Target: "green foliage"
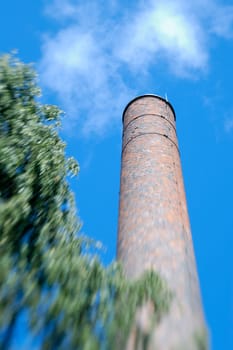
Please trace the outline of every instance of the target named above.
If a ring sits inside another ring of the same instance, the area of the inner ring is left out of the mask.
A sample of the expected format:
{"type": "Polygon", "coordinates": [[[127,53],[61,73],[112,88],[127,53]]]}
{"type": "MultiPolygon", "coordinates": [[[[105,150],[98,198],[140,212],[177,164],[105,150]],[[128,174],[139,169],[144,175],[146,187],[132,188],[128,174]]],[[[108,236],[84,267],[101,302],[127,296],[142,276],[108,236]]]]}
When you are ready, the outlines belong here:
{"type": "Polygon", "coordinates": [[[8,349],[14,336],[14,330],[22,315],[27,318],[30,325],[31,333],[38,337],[41,349],[80,349],[84,350],[107,349],[118,349],[124,346],[135,318],[135,313],[139,306],[149,300],[153,303],[155,317],[154,322],[158,322],[163,313],[167,311],[170,298],[167,288],[156,273],[148,272],[137,282],[127,282],[118,263],[114,263],[105,269],[96,256],[88,252],[88,240],[79,235],[80,224],[76,213],[73,195],[67,182],[67,175],[76,175],[80,169],[74,159],[65,157],[65,145],[58,133],[61,112],[56,106],[42,105],[39,101],[40,90],[37,86],[35,73],[30,66],[22,64],[12,56],[5,56],[0,59],[0,267],[0,349],[8,349]]]}
{"type": "Polygon", "coordinates": [[[199,329],[199,330],[195,332],[194,337],[194,341],[198,350],[208,350],[209,348],[208,335],[206,329],[202,328],[204,329],[199,329]]]}

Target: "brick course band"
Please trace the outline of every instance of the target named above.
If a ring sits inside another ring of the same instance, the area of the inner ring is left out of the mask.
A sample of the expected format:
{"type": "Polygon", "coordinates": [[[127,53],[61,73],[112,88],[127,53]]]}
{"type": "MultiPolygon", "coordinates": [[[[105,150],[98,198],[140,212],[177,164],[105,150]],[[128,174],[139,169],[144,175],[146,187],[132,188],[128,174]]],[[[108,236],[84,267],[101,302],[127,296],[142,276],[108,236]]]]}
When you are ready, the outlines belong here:
{"type": "MultiPolygon", "coordinates": [[[[150,115],[161,118],[165,120],[174,128],[174,129],[176,133],[176,128],[175,128],[174,124],[170,123],[172,122],[170,121],[169,120],[165,118],[165,116],[159,114],[153,113],[154,114],[150,114],[150,115]]],[[[130,123],[137,119],[145,116],[149,114],[142,114],[138,116],[133,119],[126,125],[124,125],[124,130],[125,132],[127,128],[130,123]]]]}
{"type": "Polygon", "coordinates": [[[143,97],[154,97],[167,103],[167,105],[169,105],[172,111],[174,116],[174,120],[176,120],[176,116],[175,111],[173,107],[169,101],[158,95],[152,94],[144,94],[146,95],[138,96],[136,97],[127,104],[123,112],[122,117],[122,121],[124,124],[124,116],[126,111],[132,103],[134,103],[137,99],[141,99],[143,97]]]}
{"type": "Polygon", "coordinates": [[[171,139],[167,135],[155,132],[148,132],[146,133],[139,133],[138,135],[131,137],[123,147],[122,152],[123,153],[127,145],[136,138],[141,136],[150,135],[157,135],[167,138],[177,149],[178,153],[180,153],[178,147],[176,143],[171,139]]]}
{"type": "MultiPolygon", "coordinates": [[[[147,269],[154,269],[161,274],[175,294],[175,299],[172,305],[170,314],[164,319],[152,340],[151,349],[165,350],[180,349],[197,350],[196,345],[189,341],[193,334],[204,325],[198,280],[185,194],[176,132],[175,113],[172,105],[162,98],[154,95],[145,95],[135,99],[128,104],[123,115],[123,134],[121,172],[120,197],[118,232],[118,258],[122,263],[126,276],[131,279],[137,278],[147,269]]],[[[128,349],[133,350],[132,344],[128,349]]]]}

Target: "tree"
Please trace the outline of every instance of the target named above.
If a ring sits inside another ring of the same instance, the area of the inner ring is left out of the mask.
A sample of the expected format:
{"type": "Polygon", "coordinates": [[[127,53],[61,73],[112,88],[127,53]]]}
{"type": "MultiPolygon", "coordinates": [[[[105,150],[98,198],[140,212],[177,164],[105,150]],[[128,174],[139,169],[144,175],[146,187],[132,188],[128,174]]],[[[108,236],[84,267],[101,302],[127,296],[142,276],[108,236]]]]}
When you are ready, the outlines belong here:
{"type": "Polygon", "coordinates": [[[115,262],[106,268],[101,263],[97,255],[88,250],[88,244],[95,244],[88,238],[79,235],[80,224],[76,212],[74,198],[67,181],[67,176],[75,176],[80,169],[74,159],[65,157],[65,143],[60,139],[59,132],[61,111],[56,106],[40,104],[39,99],[40,91],[36,82],[36,75],[31,66],[22,63],[12,56],[5,56],[0,59],[0,267],[0,349],[10,348],[16,326],[24,316],[30,324],[30,333],[37,337],[39,349],[118,349],[125,346],[138,307],[148,300],[153,304],[155,317],[153,321],[158,322],[163,313],[168,309],[170,294],[165,284],[155,272],[149,271],[139,281],[127,282],[119,264],[115,262]]]}

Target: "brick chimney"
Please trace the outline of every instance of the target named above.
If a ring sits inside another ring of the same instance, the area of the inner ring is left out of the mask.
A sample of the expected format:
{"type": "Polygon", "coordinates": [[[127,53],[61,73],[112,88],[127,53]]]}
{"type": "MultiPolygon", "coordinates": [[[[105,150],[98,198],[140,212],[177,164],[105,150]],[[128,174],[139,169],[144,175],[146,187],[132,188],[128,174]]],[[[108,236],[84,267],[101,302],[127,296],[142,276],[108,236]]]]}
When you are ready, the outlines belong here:
{"type": "MultiPolygon", "coordinates": [[[[121,174],[118,234],[118,258],[122,263],[126,276],[131,279],[137,278],[147,269],[153,269],[161,274],[174,294],[169,314],[162,320],[158,328],[153,333],[150,348],[160,350],[195,350],[200,349],[198,343],[204,329],[204,322],[195,260],[183,181],[179,150],[176,132],[176,117],[172,105],[164,99],[155,95],[143,95],[132,100],[126,107],[123,114],[123,136],[121,174]]],[[[132,345],[128,349],[135,349],[132,345]]]]}

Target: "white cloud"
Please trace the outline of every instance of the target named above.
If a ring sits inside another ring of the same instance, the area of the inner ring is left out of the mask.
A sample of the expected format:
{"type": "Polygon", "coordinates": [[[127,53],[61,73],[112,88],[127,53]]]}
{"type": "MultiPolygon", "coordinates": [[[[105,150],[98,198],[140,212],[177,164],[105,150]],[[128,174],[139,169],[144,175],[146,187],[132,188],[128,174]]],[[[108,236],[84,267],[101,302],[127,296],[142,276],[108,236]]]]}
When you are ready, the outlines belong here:
{"type": "MultiPolygon", "coordinates": [[[[232,37],[233,7],[220,6],[212,0],[196,0],[194,4],[187,3],[183,0],[169,1],[148,1],[146,5],[143,1],[139,1],[127,9],[121,1],[112,0],[107,2],[102,0],[97,1],[91,0],[84,2],[77,0],[55,0],[46,8],[46,13],[55,18],[61,26],[56,34],[44,36],[40,66],[43,83],[58,94],[64,108],[70,117],[65,124],[72,127],[77,123],[85,134],[105,132],[109,126],[113,127],[118,121],[125,103],[136,94],[138,89],[132,91],[129,86],[128,76],[130,72],[132,86],[138,76],[148,72],[154,66],[162,61],[166,63],[172,73],[181,77],[191,77],[205,71],[208,66],[209,54],[208,42],[211,35],[226,37],[232,37]]],[[[137,79],[137,87],[140,88],[140,84],[137,79]]]]}
{"type": "Polygon", "coordinates": [[[83,31],[77,26],[72,26],[62,30],[54,37],[45,39],[44,44],[42,48],[43,56],[40,66],[41,76],[43,84],[57,93],[59,98],[70,117],[65,126],[71,131],[77,123],[85,135],[91,132],[101,134],[107,126],[114,124],[116,117],[120,115],[122,108],[129,98],[130,89],[127,88],[118,72],[118,65],[106,51],[105,43],[100,41],[93,33],[83,31]]]}
{"type": "MultiPolygon", "coordinates": [[[[53,91],[56,92],[61,102],[69,117],[65,123],[65,127],[71,131],[73,130],[76,123],[85,135],[94,132],[101,135],[109,126],[114,127],[116,124],[124,106],[129,99],[134,95],[124,82],[120,72],[120,64],[111,51],[111,43],[113,33],[109,31],[110,23],[110,19],[106,19],[102,22],[102,14],[95,4],[90,3],[80,6],[68,3],[63,0],[58,0],[55,5],[60,7],[63,2],[69,9],[69,14],[66,16],[72,16],[73,20],[71,24],[67,25],[55,35],[45,37],[43,41],[42,52],[42,58],[40,64],[40,72],[42,83],[53,91]]],[[[62,10],[60,16],[58,10],[57,14],[64,20],[62,10]]]]}
{"type": "Polygon", "coordinates": [[[203,44],[204,40],[204,35],[198,22],[187,16],[185,9],[173,3],[157,1],[154,5],[148,6],[135,15],[133,19],[127,24],[121,34],[121,45],[116,48],[116,54],[128,64],[134,67],[147,70],[149,65],[152,65],[161,58],[166,59],[173,72],[180,74],[187,72],[191,69],[204,69],[207,63],[208,57],[207,53],[203,44]]]}

